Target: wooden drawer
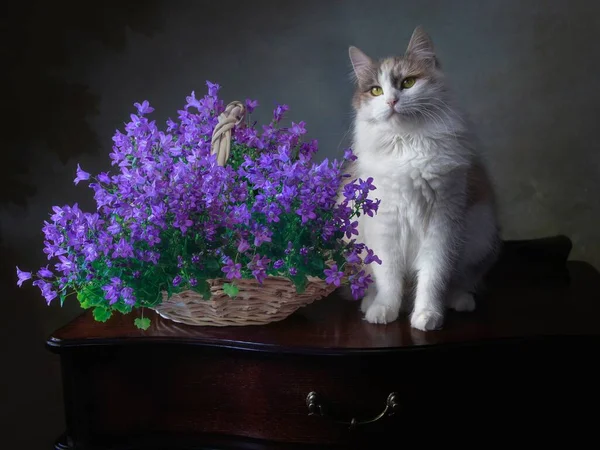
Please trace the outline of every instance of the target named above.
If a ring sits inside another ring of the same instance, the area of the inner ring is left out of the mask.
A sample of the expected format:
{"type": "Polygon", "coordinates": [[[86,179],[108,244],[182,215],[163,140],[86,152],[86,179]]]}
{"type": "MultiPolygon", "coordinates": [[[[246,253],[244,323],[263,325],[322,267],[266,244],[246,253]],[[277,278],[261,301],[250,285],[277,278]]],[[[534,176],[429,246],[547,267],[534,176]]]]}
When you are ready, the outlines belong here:
{"type": "Polygon", "coordinates": [[[72,438],[78,448],[146,448],[148,441],[184,442],[180,448],[229,448],[202,445],[212,436],[225,436],[262,442],[312,445],[318,448],[334,445],[349,448],[371,448],[378,441],[389,441],[405,430],[454,428],[466,425],[502,429],[504,420],[510,416],[513,433],[523,423],[532,431],[531,416],[542,418],[547,411],[546,426],[556,417],[555,408],[564,408],[565,392],[575,393],[573,385],[562,393],[557,384],[550,384],[553,393],[549,396],[540,380],[556,383],[565,373],[555,371],[559,348],[551,345],[545,353],[540,347],[528,355],[527,345],[492,345],[483,347],[375,355],[339,356],[299,356],[169,345],[108,347],[63,353],[72,438]],[[361,422],[381,415],[391,392],[395,394],[396,409],[392,415],[368,424],[349,426],[351,419],[361,422]],[[327,416],[310,415],[306,396],[316,391],[315,403],[324,407],[327,416]],[[529,356],[519,364],[523,371],[515,371],[515,357],[529,356]]]}
{"type": "Polygon", "coordinates": [[[146,350],[136,346],[132,348],[107,348],[64,355],[67,381],[79,385],[71,398],[74,414],[85,411],[85,424],[74,417],[76,424],[72,437],[84,447],[84,443],[118,441],[152,433],[194,436],[208,434],[234,435],[264,440],[318,444],[353,442],[358,438],[396,429],[402,412],[367,425],[353,427],[336,421],[350,422],[353,418],[359,421],[375,417],[385,410],[388,397],[394,391],[399,405],[411,396],[402,392],[403,384],[395,372],[382,377],[382,369],[377,361],[359,358],[299,357],[284,355],[264,355],[251,352],[216,351],[168,346],[146,350]],[[307,396],[316,391],[317,397],[314,402],[327,416],[309,415],[307,396]]]}

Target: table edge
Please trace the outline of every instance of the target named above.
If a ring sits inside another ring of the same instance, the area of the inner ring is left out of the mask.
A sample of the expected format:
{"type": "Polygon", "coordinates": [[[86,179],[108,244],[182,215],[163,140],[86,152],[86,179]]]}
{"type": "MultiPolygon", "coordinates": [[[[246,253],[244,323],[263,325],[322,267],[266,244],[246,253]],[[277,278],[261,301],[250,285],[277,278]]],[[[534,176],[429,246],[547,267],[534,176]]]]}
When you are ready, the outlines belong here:
{"type": "Polygon", "coordinates": [[[385,355],[418,351],[432,350],[452,350],[461,348],[536,343],[551,343],[584,340],[587,344],[595,339],[600,341],[600,334],[586,333],[547,333],[539,334],[508,336],[495,336],[471,340],[437,343],[416,343],[412,345],[404,346],[372,348],[279,346],[279,345],[229,341],[202,341],[189,339],[169,338],[161,337],[157,338],[131,339],[83,339],[64,341],[51,337],[46,342],[47,349],[53,353],[60,354],[64,352],[87,348],[131,347],[153,345],[195,347],[213,350],[217,349],[276,355],[280,354],[302,356],[352,356],[385,355]]]}

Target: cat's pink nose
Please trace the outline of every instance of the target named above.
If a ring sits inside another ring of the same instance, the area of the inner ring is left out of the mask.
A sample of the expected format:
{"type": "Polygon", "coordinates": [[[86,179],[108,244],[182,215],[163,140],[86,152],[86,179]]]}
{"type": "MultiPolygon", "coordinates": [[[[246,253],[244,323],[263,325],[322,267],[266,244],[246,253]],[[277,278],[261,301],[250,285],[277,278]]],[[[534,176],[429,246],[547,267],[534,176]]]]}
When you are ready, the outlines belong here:
{"type": "Polygon", "coordinates": [[[395,105],[398,101],[398,100],[394,98],[392,99],[387,100],[388,105],[391,107],[395,106],[395,105]]]}

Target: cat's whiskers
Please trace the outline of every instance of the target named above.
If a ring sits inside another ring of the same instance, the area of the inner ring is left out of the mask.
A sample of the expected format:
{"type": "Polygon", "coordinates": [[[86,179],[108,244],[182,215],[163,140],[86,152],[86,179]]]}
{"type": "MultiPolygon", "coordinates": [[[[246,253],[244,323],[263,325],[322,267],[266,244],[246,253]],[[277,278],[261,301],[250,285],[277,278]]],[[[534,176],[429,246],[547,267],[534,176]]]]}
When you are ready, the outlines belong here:
{"type": "Polygon", "coordinates": [[[457,128],[451,125],[454,123],[454,117],[451,116],[448,110],[435,103],[429,102],[418,102],[418,106],[412,107],[412,105],[407,106],[408,111],[415,111],[415,113],[425,115],[431,119],[436,125],[440,125],[444,127],[446,132],[454,137],[455,139],[458,138],[455,128],[457,128]],[[438,111],[444,114],[448,120],[447,122],[435,111],[438,111]]]}
{"type": "MultiPolygon", "coordinates": [[[[452,136],[457,140],[457,135],[453,127],[449,124],[438,114],[433,110],[423,109],[421,112],[431,118],[436,125],[444,126],[446,133],[452,136]]],[[[450,121],[450,117],[444,110],[440,109],[440,111],[447,115],[447,116],[450,121]]],[[[432,103],[430,106],[435,107],[432,103]]]]}

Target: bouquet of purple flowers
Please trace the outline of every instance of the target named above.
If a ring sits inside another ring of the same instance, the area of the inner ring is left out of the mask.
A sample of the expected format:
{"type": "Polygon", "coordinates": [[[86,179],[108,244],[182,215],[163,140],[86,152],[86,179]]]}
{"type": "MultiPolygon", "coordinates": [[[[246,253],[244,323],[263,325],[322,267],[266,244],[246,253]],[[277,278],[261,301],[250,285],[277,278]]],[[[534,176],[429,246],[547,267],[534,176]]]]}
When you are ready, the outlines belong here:
{"type": "MultiPolygon", "coordinates": [[[[376,214],[379,201],[369,198],[373,180],[351,180],[341,189],[344,175],[339,161],[314,163],[317,141],[304,142],[305,122],[281,124],[288,107],[282,104],[275,108],[272,121],[259,132],[249,116],[232,130],[230,155],[227,165],[220,166],[211,152],[211,136],[225,105],[218,97],[219,85],[207,82],[208,92],[202,99],[191,93],[183,110],[178,111],[178,121],[168,120],[163,132],[147,116],[154,111],[147,101],[133,104],[137,110],[122,132],[116,130],[111,158],[116,172],[91,175],[78,166],[74,183],[87,182],[94,193],[96,212],[84,212],[77,205],[54,207],[49,221],[44,222],[44,251],[53,264],[40,268],[35,274],[17,269],[18,285],[31,278],[49,304],[57,298],[62,305],[68,295],[75,294],[83,308],[92,308],[95,320],[106,321],[115,310],[126,315],[134,308],[153,307],[162,301],[165,291],[168,297],[184,290],[193,290],[208,300],[211,294],[207,280],[226,277],[225,292],[234,299],[238,292],[236,280],[253,278],[260,284],[270,275],[287,277],[301,293],[310,277],[319,277],[331,285],[349,284],[355,298],[359,298],[372,280],[364,271],[364,264],[382,263],[372,251],[359,242],[356,216],[376,214]],[[338,192],[343,192],[342,201],[338,201],[338,192]]],[[[149,326],[149,319],[136,318],[136,325],[144,329],[149,326]]],[[[246,100],[248,114],[257,107],[257,101],[246,100]]],[[[344,159],[356,159],[350,150],[345,151],[344,159]]]]}

